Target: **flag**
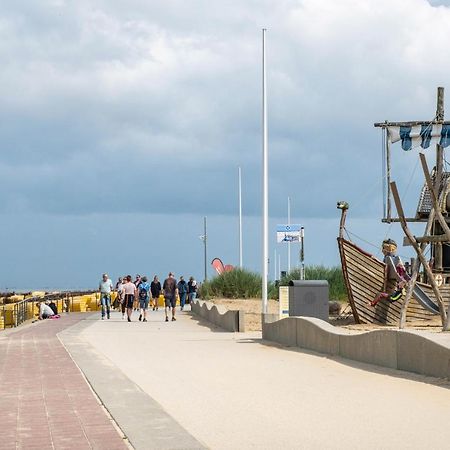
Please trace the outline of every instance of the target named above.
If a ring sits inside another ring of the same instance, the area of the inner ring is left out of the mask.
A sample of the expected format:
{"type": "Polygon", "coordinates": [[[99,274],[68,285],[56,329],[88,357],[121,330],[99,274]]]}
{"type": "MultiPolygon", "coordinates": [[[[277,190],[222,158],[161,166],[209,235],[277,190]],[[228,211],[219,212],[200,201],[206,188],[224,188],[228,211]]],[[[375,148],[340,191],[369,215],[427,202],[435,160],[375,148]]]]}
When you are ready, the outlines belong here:
{"type": "Polygon", "coordinates": [[[390,142],[393,143],[400,141],[403,150],[407,151],[420,146],[425,150],[433,144],[438,144],[445,148],[450,145],[450,125],[446,124],[418,124],[420,125],[408,126],[392,126],[388,127],[388,134],[390,142]]]}

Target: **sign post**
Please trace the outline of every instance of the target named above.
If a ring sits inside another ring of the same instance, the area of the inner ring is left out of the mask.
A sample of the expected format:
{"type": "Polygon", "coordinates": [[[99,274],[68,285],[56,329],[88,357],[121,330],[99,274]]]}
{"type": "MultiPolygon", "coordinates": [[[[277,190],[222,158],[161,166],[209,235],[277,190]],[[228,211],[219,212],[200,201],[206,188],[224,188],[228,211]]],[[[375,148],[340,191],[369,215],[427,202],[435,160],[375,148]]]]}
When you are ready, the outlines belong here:
{"type": "Polygon", "coordinates": [[[304,227],[301,227],[300,232],[300,257],[301,271],[300,276],[301,280],[304,280],[305,278],[304,256],[304,227]]]}
{"type": "Polygon", "coordinates": [[[284,225],[277,225],[277,243],[286,242],[288,243],[293,242],[300,242],[301,226],[297,224],[286,224],[284,225]]]}

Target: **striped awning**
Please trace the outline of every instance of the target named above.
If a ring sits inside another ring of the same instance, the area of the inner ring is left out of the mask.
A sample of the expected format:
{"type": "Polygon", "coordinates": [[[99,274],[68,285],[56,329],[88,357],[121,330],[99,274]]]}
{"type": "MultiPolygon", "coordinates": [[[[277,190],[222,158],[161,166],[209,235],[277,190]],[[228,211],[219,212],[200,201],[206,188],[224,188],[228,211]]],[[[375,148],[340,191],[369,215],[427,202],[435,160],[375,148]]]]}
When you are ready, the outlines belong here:
{"type": "Polygon", "coordinates": [[[403,150],[407,151],[420,146],[424,149],[428,148],[431,144],[438,144],[444,147],[450,146],[450,125],[446,124],[421,124],[423,125],[405,126],[391,126],[387,127],[390,142],[394,143],[400,141],[403,150]]]}

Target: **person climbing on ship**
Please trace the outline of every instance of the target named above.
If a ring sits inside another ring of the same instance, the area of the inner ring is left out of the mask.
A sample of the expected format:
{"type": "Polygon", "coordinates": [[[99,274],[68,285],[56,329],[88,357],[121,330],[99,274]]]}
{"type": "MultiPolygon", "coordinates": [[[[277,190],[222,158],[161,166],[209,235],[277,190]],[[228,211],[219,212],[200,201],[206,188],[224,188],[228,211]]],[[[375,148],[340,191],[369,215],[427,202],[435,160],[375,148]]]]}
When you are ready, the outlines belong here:
{"type": "Polygon", "coordinates": [[[407,282],[409,281],[409,277],[407,273],[404,265],[399,255],[397,255],[397,245],[395,241],[391,239],[385,239],[382,244],[382,252],[384,256],[383,262],[385,263],[384,290],[375,299],[370,302],[370,306],[376,306],[380,300],[387,299],[392,302],[400,300],[405,295],[407,282]],[[390,286],[395,286],[394,289],[389,289],[390,286]]]}

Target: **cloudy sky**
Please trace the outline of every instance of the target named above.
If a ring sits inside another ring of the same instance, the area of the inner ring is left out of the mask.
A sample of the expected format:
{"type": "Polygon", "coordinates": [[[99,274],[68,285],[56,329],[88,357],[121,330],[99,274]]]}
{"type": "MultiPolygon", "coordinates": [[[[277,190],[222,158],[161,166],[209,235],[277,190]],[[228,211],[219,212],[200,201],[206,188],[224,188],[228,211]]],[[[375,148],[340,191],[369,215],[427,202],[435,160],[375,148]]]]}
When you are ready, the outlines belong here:
{"type": "MultiPolygon", "coordinates": [[[[244,266],[260,271],[261,211],[261,28],[267,27],[270,185],[270,255],[273,263],[275,248],[281,255],[282,269],[286,269],[286,248],[275,243],[275,224],[286,222],[287,196],[292,197],[292,221],[306,226],[306,264],[338,264],[336,238],[339,216],[334,204],[342,198],[350,203],[348,229],[368,242],[356,241],[376,253],[375,245],[387,235],[400,239],[400,229],[381,224],[382,205],[381,134],[372,123],[385,120],[429,120],[435,115],[437,86],[444,86],[450,96],[448,45],[450,41],[450,2],[418,0],[59,0],[2,0],[0,7],[0,148],[1,238],[0,289],[94,287],[101,272],[107,271],[114,277],[125,273],[166,274],[169,270],[203,279],[203,216],[208,216],[208,258],[221,257],[225,263],[238,263],[237,166],[243,170],[244,266]]],[[[408,154],[394,146],[393,169],[408,211],[413,215],[422,178],[416,150],[408,154]]],[[[293,249],[292,266],[297,262],[297,249],[293,249]]]]}

